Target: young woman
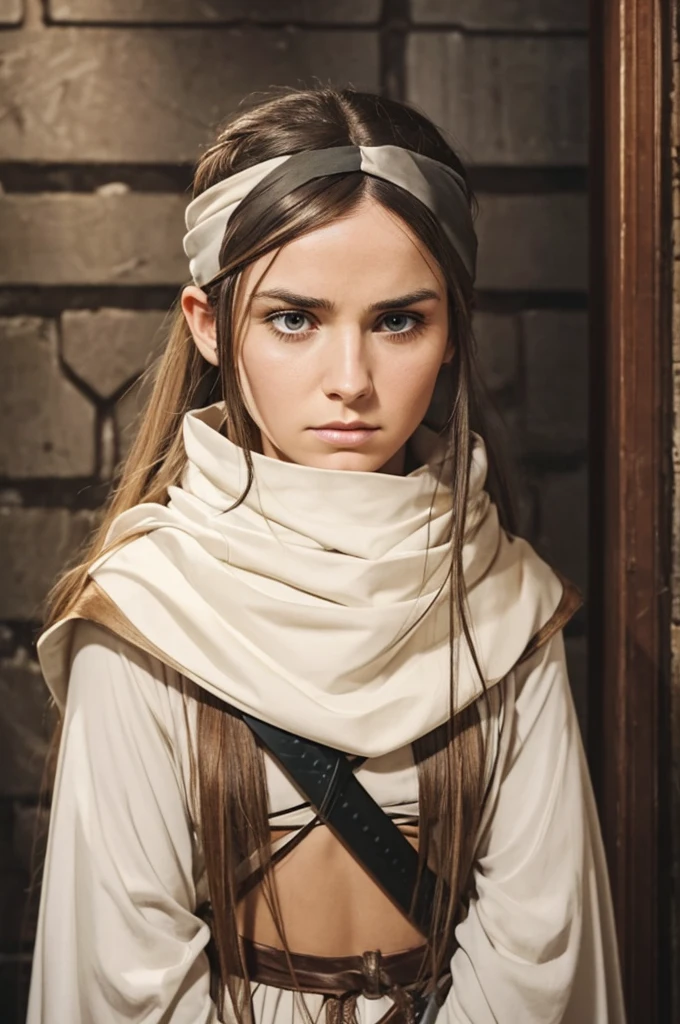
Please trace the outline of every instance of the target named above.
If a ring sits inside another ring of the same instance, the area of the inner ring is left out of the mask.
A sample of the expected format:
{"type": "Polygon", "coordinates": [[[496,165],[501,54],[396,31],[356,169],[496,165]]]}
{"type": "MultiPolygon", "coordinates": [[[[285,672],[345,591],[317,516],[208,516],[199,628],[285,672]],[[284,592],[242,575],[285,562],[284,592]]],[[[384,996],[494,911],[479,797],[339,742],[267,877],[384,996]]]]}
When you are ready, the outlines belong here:
{"type": "Polygon", "coordinates": [[[610,896],[595,808],[566,673],[562,628],[579,603],[578,594],[513,533],[503,501],[502,470],[490,444],[471,331],[476,253],[470,190],[460,161],[427,118],[399,104],[357,92],[324,90],[284,94],[235,119],[199,160],[184,242],[193,282],[184,289],[140,432],[99,532],[84,560],[58,583],[38,652],[63,719],[30,996],[29,1024],[360,1022],[440,1021],[444,1024],[600,1024],[624,1021],[610,896]]]}

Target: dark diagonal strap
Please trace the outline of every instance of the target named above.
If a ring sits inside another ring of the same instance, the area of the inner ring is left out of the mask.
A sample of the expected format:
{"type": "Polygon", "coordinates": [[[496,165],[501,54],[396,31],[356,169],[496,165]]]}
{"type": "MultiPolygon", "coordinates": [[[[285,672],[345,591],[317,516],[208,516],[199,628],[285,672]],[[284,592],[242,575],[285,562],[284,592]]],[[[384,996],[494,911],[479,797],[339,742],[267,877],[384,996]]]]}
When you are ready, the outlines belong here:
{"type": "Polygon", "coordinates": [[[398,828],[354,776],[351,763],[343,752],[290,733],[243,713],[242,718],[263,743],[306,797],[317,814],[347,845],[375,881],[424,935],[428,936],[433,904],[436,877],[429,867],[424,867],[413,912],[411,907],[418,871],[418,854],[398,828]]]}

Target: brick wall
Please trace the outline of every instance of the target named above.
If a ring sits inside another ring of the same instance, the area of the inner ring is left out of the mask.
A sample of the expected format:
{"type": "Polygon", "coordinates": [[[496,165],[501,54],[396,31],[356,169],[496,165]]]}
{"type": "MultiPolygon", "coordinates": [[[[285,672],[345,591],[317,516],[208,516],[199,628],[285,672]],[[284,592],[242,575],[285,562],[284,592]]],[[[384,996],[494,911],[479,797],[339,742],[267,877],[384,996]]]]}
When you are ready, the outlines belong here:
{"type": "MultiPolygon", "coordinates": [[[[43,597],[61,564],[90,527],[118,461],[126,451],[138,403],[134,382],[162,338],[163,315],[188,276],[181,246],[183,212],[192,163],[215,122],[234,109],[244,95],[274,84],[348,83],[417,103],[448,131],[470,165],[480,201],[479,345],[489,381],[513,431],[524,479],[523,528],[547,556],[583,587],[586,579],[586,231],[587,50],[585,0],[202,0],[0,0],[0,103],[3,131],[0,156],[0,377],[5,383],[0,422],[0,692],[5,713],[0,723],[0,1020],[23,1020],[14,1007],[17,975],[30,964],[31,922],[19,942],[41,764],[51,723],[32,648],[43,597]]],[[[586,641],[582,614],[568,628],[568,645],[575,697],[584,720],[586,641]]]]}

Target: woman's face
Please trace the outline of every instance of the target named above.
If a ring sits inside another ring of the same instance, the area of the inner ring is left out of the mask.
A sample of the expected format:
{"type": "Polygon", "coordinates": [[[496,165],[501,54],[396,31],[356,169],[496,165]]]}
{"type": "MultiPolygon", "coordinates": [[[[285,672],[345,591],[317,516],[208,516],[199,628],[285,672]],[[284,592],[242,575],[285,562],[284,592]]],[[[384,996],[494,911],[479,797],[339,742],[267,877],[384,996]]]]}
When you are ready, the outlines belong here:
{"type": "Polygon", "coordinates": [[[241,324],[239,366],[247,407],[261,434],[262,453],[274,458],[320,468],[403,473],[405,444],[428,410],[440,366],[454,356],[449,334],[447,293],[443,275],[429,252],[400,219],[373,200],[366,200],[349,215],[302,237],[250,265],[242,277],[235,322],[241,324]],[[361,420],[371,430],[322,432],[328,423],[350,424],[361,420]]]}

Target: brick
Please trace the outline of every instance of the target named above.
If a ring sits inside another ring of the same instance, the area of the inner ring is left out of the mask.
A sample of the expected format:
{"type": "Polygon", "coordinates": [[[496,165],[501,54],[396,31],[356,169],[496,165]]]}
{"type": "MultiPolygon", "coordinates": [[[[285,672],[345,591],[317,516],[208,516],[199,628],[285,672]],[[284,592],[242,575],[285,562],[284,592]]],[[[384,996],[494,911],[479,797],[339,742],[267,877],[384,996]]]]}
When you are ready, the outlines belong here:
{"type": "Polygon", "coordinates": [[[0,796],[16,798],[38,797],[40,790],[49,741],[56,724],[56,716],[51,707],[49,692],[37,664],[29,659],[25,650],[20,650],[11,661],[0,662],[0,699],[4,707],[11,707],[12,715],[4,715],[0,720],[0,796]]]}
{"type": "MultiPolygon", "coordinates": [[[[0,956],[0,962],[19,957],[22,949],[30,950],[34,944],[39,894],[37,886],[30,886],[30,874],[17,860],[14,849],[13,834],[15,822],[12,803],[8,800],[0,800],[0,951],[5,954],[0,956]]],[[[4,1011],[15,1004],[20,994],[16,989],[12,994],[2,991],[3,978],[0,972],[0,1008],[4,1011]]],[[[24,1018],[17,1016],[15,1020],[19,1024],[24,1018]]],[[[2,1017],[3,1022],[7,1020],[6,1012],[2,1017]]]]}
{"type": "Polygon", "coordinates": [[[484,382],[491,392],[497,392],[510,387],[516,382],[518,371],[519,349],[519,325],[517,317],[499,315],[488,313],[477,313],[474,318],[474,329],[477,346],[478,359],[484,382]]]}
{"type": "MultiPolygon", "coordinates": [[[[45,856],[49,824],[49,809],[15,801],[13,805],[14,812],[11,842],[11,861],[13,870],[21,873],[26,881],[22,888],[24,899],[20,940],[20,946],[29,951],[32,950],[35,940],[40,894],[40,879],[45,856]]],[[[24,1019],[19,1017],[18,1022],[24,1019]]]]}
{"type": "MultiPolygon", "coordinates": [[[[7,251],[19,253],[16,259],[0,265],[0,284],[33,285],[186,285],[190,276],[181,243],[184,231],[185,197],[169,195],[130,193],[106,196],[54,194],[0,196],[0,237],[6,239],[7,251]]],[[[585,195],[518,196],[481,195],[477,227],[480,243],[478,288],[505,290],[587,290],[587,200],[585,195]]]]}
{"type": "MultiPolygon", "coordinates": [[[[486,433],[488,440],[490,429],[500,453],[499,457],[506,460],[510,471],[521,455],[520,442],[523,436],[520,418],[522,392],[519,365],[519,322],[517,317],[490,313],[476,313],[473,326],[476,343],[477,361],[483,382],[490,393],[492,405],[487,414],[486,433]]],[[[519,532],[526,536],[527,527],[532,517],[532,509],[528,496],[523,489],[517,506],[519,532]]]]}
{"type": "Polygon", "coordinates": [[[13,629],[7,623],[0,623],[0,658],[11,656],[17,646],[17,638],[13,629]]]}
{"type": "Polygon", "coordinates": [[[585,637],[565,637],[565,643],[569,680],[583,740],[586,741],[588,724],[588,645],[585,637]]]}
{"type": "Polygon", "coordinates": [[[588,291],[588,241],[587,196],[578,194],[550,194],[546,195],[479,195],[480,206],[476,226],[479,243],[477,288],[505,291],[524,290],[588,291]]]}
{"type": "Polygon", "coordinates": [[[48,0],[49,20],[60,23],[79,22],[181,23],[185,24],[228,23],[242,20],[255,23],[278,22],[297,22],[363,24],[376,22],[380,13],[380,0],[334,0],[330,3],[320,3],[316,0],[277,0],[276,4],[268,0],[202,0],[201,4],[193,0],[48,0]]]}
{"type": "MultiPolygon", "coordinates": [[[[512,450],[519,433],[512,393],[508,396],[503,389],[511,370],[512,352],[487,351],[477,361],[483,380],[493,396],[494,406],[494,424],[498,434],[503,435],[502,439],[509,453],[512,450]]],[[[438,376],[429,409],[424,418],[427,424],[437,429],[446,421],[453,399],[446,374],[442,374],[438,376]]],[[[500,340],[501,330],[493,325],[484,336],[491,339],[491,332],[495,329],[500,340]]],[[[481,318],[486,320],[486,314],[477,314],[476,322],[481,318]]],[[[512,336],[509,348],[512,349],[512,336]]]]}
{"type": "Polygon", "coordinates": [[[522,315],[525,351],[526,410],[526,427],[529,447],[535,450],[577,449],[586,446],[588,428],[588,321],[586,312],[531,311],[522,315]]]}
{"type": "Polygon", "coordinates": [[[95,408],[62,374],[59,362],[56,326],[52,321],[35,318],[0,319],[0,378],[3,382],[4,397],[0,410],[0,475],[16,478],[87,476],[95,470],[95,408]]]}
{"type": "Polygon", "coordinates": [[[167,316],[167,312],[153,311],[136,311],[113,309],[101,309],[96,311],[82,310],[65,312],[62,317],[62,357],[73,372],[102,398],[108,398],[146,369],[158,347],[160,330],[167,316]]]}
{"type": "Polygon", "coordinates": [[[132,193],[119,195],[57,194],[15,195],[0,196],[0,236],[4,239],[8,252],[17,253],[16,258],[0,263],[0,284],[17,285],[153,285],[189,282],[189,269],[182,247],[186,198],[181,196],[132,193]]]}
{"type": "Polygon", "coordinates": [[[212,141],[215,126],[237,109],[245,97],[273,86],[299,86],[320,81],[374,91],[378,89],[378,32],[342,30],[333,31],[152,28],[147,30],[87,28],[83,27],[0,35],[0,57],[6,55],[0,71],[0,112],[3,122],[2,159],[28,161],[194,163],[200,149],[212,141]]]}
{"type": "Polygon", "coordinates": [[[144,378],[132,384],[120,398],[116,404],[114,412],[114,421],[116,440],[116,453],[118,462],[126,458],[134,441],[142,412],[149,398],[152,382],[150,378],[144,378]]]}
{"type": "Polygon", "coordinates": [[[115,448],[116,444],[113,417],[109,410],[109,414],[104,417],[101,425],[100,440],[100,457],[99,476],[101,480],[106,481],[112,480],[117,462],[115,448]]]}
{"type": "Polygon", "coordinates": [[[588,492],[587,469],[585,465],[578,470],[547,475],[541,481],[539,494],[540,512],[540,534],[538,548],[544,557],[585,592],[587,584],[588,560],[588,492]]]}
{"type": "Polygon", "coordinates": [[[85,510],[74,512],[64,509],[16,508],[0,507],[0,578],[4,582],[0,591],[0,619],[12,621],[33,621],[42,619],[44,597],[95,524],[95,513],[85,510]]]}
{"type": "Polygon", "coordinates": [[[537,166],[556,165],[586,165],[588,158],[588,127],[587,116],[588,52],[586,39],[544,37],[520,38],[488,37],[439,32],[412,34],[407,45],[408,99],[427,113],[448,134],[464,161],[477,164],[537,166]]]}
{"type": "Polygon", "coordinates": [[[21,23],[24,15],[24,0],[0,0],[0,25],[12,25],[21,23]]]}
{"type": "Polygon", "coordinates": [[[476,29],[545,30],[585,30],[588,26],[588,9],[586,0],[411,0],[412,19],[417,23],[449,24],[476,29]]]}
{"type": "MultiPolygon", "coordinates": [[[[517,522],[515,531],[516,535],[523,537],[533,544],[537,544],[538,496],[538,488],[535,482],[526,471],[524,467],[518,467],[517,463],[506,458],[505,463],[508,467],[517,522]]],[[[510,442],[506,441],[506,450],[510,451],[511,459],[513,454],[510,442]]]]}

